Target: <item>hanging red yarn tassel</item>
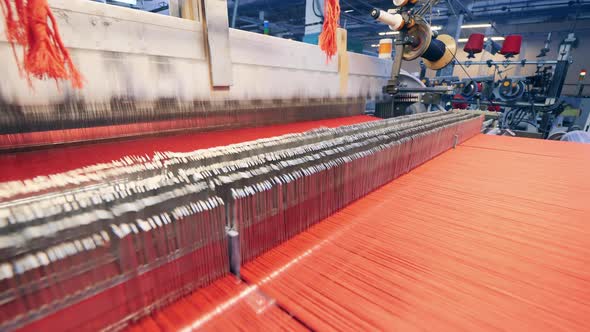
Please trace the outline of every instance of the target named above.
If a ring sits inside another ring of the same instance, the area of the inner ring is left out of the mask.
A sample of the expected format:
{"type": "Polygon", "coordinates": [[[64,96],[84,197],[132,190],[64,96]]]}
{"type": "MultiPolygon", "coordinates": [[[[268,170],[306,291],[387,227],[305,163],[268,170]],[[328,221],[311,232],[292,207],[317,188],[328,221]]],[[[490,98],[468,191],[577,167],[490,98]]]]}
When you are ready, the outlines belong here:
{"type": "Polygon", "coordinates": [[[80,89],[83,85],[83,78],[74,65],[70,55],[60,37],[56,21],[46,0],[1,0],[0,5],[6,20],[6,32],[8,40],[11,44],[15,58],[21,71],[24,70],[24,74],[31,85],[30,76],[42,79],[51,78],[57,80],[70,80],[73,87],[80,89]],[[16,53],[15,44],[23,47],[23,57],[21,61],[16,53]],[[10,3],[14,1],[14,9],[10,3]]]}
{"type": "Polygon", "coordinates": [[[324,19],[323,28],[322,32],[319,37],[319,45],[322,50],[326,53],[327,57],[327,61],[330,61],[333,56],[337,53],[337,39],[336,32],[339,25],[340,13],[340,9],[339,0],[325,0],[324,7],[324,19]]]}

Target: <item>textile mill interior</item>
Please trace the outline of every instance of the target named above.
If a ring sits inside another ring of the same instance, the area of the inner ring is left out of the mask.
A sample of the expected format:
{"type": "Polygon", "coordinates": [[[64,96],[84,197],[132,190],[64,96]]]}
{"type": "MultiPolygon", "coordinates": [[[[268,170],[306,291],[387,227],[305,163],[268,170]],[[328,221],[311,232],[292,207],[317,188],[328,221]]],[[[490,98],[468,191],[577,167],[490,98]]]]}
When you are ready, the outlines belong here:
{"type": "Polygon", "coordinates": [[[0,0],[0,317],[0,331],[590,331],[590,91],[586,77],[590,62],[590,1],[473,0],[0,0]]]}

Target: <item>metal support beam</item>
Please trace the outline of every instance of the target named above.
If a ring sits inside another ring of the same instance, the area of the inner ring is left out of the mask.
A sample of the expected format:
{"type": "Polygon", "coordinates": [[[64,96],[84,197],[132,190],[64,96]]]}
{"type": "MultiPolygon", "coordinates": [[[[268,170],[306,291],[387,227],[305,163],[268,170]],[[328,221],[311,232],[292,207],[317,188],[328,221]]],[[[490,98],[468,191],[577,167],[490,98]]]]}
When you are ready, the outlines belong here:
{"type": "Polygon", "coordinates": [[[179,4],[180,16],[183,18],[193,20],[200,21],[201,4],[199,0],[181,0],[179,4]]]}
{"type": "Polygon", "coordinates": [[[227,88],[232,85],[233,79],[233,69],[230,55],[229,32],[227,6],[226,0],[202,0],[203,22],[205,38],[207,45],[206,49],[209,63],[211,83],[213,88],[227,88]]]}
{"type": "Polygon", "coordinates": [[[467,5],[462,2],[464,1],[455,0],[451,0],[453,1],[449,1],[449,6],[452,6],[451,2],[456,4],[461,7],[462,15],[467,15],[468,18],[472,18],[471,8],[473,7],[473,1],[468,1],[467,5]]]}
{"type": "Polygon", "coordinates": [[[169,3],[169,15],[175,17],[180,17],[181,15],[179,0],[170,0],[169,3]]]}
{"type": "Polygon", "coordinates": [[[570,65],[572,48],[577,47],[577,39],[574,33],[570,33],[566,39],[561,44],[559,49],[557,63],[554,72],[553,78],[548,90],[546,104],[551,105],[557,102],[561,94],[570,65]]]}
{"type": "Polygon", "coordinates": [[[228,228],[226,231],[226,235],[228,236],[228,246],[230,263],[230,272],[240,278],[241,257],[240,238],[239,239],[240,234],[236,230],[232,228],[228,228]]]}
{"type": "Polygon", "coordinates": [[[553,65],[557,64],[557,60],[526,60],[516,61],[512,60],[498,61],[487,60],[489,61],[470,61],[456,62],[456,64],[461,64],[467,67],[474,65],[482,65],[493,66],[497,65],[502,66],[518,65],[522,66],[529,65],[553,65]]]}
{"type": "Polygon", "coordinates": [[[400,33],[398,40],[396,39],[394,51],[395,49],[394,60],[392,66],[391,76],[386,87],[385,86],[384,92],[392,95],[397,94],[398,90],[398,85],[403,59],[404,42],[407,34],[404,29],[400,33]]]}
{"type": "Polygon", "coordinates": [[[231,26],[233,28],[237,27],[236,26],[236,21],[238,13],[238,9],[240,0],[234,0],[233,10],[231,26]]]}

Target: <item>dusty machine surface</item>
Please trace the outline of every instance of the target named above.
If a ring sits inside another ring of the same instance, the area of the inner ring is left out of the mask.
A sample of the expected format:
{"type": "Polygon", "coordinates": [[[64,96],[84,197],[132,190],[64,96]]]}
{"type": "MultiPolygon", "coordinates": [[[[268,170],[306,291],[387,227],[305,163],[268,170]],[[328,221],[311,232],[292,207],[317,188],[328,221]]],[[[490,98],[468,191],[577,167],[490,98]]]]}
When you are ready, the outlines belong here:
{"type": "Polygon", "coordinates": [[[390,61],[344,52],[348,65],[347,71],[339,70],[338,59],[328,63],[318,46],[228,28],[226,11],[219,18],[219,7],[227,6],[224,1],[205,1],[202,16],[196,21],[148,13],[81,0],[73,1],[51,0],[50,4],[55,14],[61,35],[84,79],[85,89],[74,91],[67,82],[42,81],[34,80],[31,89],[19,73],[18,66],[12,63],[12,49],[0,32],[0,54],[7,62],[0,70],[0,108],[5,115],[0,120],[0,149],[7,150],[49,145],[100,140],[186,130],[204,130],[264,125],[344,116],[364,113],[365,100],[379,97],[390,70],[390,61]]]}

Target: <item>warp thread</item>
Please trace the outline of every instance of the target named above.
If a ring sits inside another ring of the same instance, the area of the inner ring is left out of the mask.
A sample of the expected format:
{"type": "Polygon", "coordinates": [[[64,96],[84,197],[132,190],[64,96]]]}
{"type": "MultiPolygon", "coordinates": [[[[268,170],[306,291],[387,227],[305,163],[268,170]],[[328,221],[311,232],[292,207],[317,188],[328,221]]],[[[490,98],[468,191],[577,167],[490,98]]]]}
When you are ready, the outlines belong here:
{"type": "MultiPolygon", "coordinates": [[[[12,259],[0,265],[0,296],[11,299],[0,305],[0,328],[25,324],[22,331],[55,330],[101,330],[117,324],[127,324],[129,317],[140,317],[224,276],[228,271],[228,247],[224,231],[227,220],[233,220],[238,231],[242,231],[244,257],[252,258],[316,223],[395,176],[404,173],[451,146],[455,134],[464,137],[464,132],[480,132],[481,119],[466,115],[446,113],[431,113],[413,117],[371,122],[367,124],[329,130],[323,129],[303,134],[247,143],[227,149],[181,153],[156,153],[153,162],[146,156],[126,157],[125,161],[88,168],[73,176],[54,177],[36,185],[8,187],[11,196],[34,195],[42,190],[62,191],[68,183],[86,183],[80,174],[109,183],[120,176],[140,175],[141,180],[130,182],[123,190],[117,185],[75,195],[71,201],[82,208],[74,216],[69,205],[58,196],[13,208],[12,214],[19,219],[19,226],[5,232],[11,238],[0,246],[3,255],[12,259]],[[56,304],[64,305],[70,319],[63,321],[64,310],[27,323],[46,306],[56,304]],[[165,178],[158,170],[164,161],[175,169],[165,178]],[[47,232],[56,220],[62,221],[59,234],[47,232]],[[218,164],[219,157],[238,162],[225,165],[218,164]],[[20,240],[20,234],[33,234],[24,242],[20,240]],[[90,293],[94,294],[83,301],[75,300],[90,293]],[[465,129],[466,120],[471,118],[473,123],[465,129]],[[196,169],[194,165],[209,165],[204,169],[196,169]],[[36,240],[49,234],[43,243],[36,240]],[[207,183],[215,183],[219,187],[211,188],[207,183]],[[245,154],[254,156],[244,161],[245,154]],[[30,215],[24,211],[40,211],[30,215]],[[134,271],[143,271],[137,278],[134,271]]],[[[194,328],[209,319],[205,317],[190,324],[194,328]]],[[[263,299],[252,299],[256,303],[263,299]]]]}
{"type": "Polygon", "coordinates": [[[79,89],[83,88],[83,78],[73,63],[71,57],[60,36],[56,20],[48,5],[47,0],[14,0],[14,7],[11,0],[2,0],[0,3],[5,19],[7,38],[12,47],[13,53],[20,71],[26,78],[30,85],[32,85],[31,76],[41,79],[70,80],[73,88],[79,89]],[[22,59],[17,55],[16,44],[23,47],[22,59]]]}
{"type": "MultiPolygon", "coordinates": [[[[590,190],[590,178],[577,174],[590,160],[590,149],[587,145],[528,139],[479,135],[354,203],[243,267],[240,274],[249,285],[258,285],[260,290],[313,331],[375,331],[390,330],[413,331],[426,330],[449,331],[464,330],[491,331],[500,330],[523,331],[588,331],[590,324],[589,262],[590,256],[587,197],[590,190]],[[489,165],[501,176],[495,181],[489,181],[489,165]],[[567,172],[551,171],[565,168],[567,172]]],[[[478,131],[475,122],[469,130],[478,131]]]]}

